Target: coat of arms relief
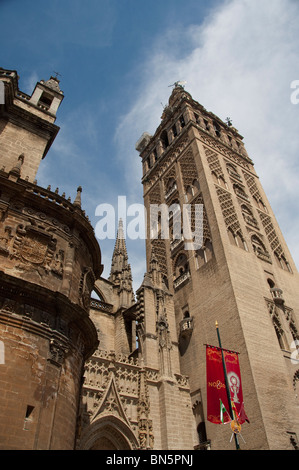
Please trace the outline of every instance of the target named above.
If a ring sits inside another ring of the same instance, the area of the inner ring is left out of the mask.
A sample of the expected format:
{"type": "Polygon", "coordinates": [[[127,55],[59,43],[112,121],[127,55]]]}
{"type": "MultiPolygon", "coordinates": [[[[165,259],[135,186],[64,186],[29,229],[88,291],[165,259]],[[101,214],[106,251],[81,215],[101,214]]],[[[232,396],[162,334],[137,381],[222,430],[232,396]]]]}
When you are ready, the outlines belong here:
{"type": "Polygon", "coordinates": [[[48,231],[43,227],[31,224],[27,225],[19,224],[16,229],[15,236],[11,235],[12,241],[11,240],[10,258],[20,260],[16,267],[23,271],[28,271],[37,270],[40,274],[52,272],[61,277],[63,273],[64,254],[64,250],[57,250],[57,240],[52,233],[48,231]]]}

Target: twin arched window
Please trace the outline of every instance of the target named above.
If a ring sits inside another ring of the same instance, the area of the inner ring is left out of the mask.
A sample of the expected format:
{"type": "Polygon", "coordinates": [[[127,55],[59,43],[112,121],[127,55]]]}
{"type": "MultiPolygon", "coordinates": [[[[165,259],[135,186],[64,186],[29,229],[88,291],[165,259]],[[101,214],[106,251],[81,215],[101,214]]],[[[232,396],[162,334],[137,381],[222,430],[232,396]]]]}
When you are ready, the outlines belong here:
{"type": "Polygon", "coordinates": [[[184,253],[183,253],[178,256],[178,257],[175,264],[175,273],[174,271],[175,278],[177,278],[183,275],[184,273],[189,272],[189,265],[187,257],[184,253]]]}
{"type": "Polygon", "coordinates": [[[200,185],[197,179],[194,179],[191,185],[187,186],[186,191],[186,200],[188,201],[192,199],[194,195],[196,195],[199,191],[200,193],[200,185]]]}

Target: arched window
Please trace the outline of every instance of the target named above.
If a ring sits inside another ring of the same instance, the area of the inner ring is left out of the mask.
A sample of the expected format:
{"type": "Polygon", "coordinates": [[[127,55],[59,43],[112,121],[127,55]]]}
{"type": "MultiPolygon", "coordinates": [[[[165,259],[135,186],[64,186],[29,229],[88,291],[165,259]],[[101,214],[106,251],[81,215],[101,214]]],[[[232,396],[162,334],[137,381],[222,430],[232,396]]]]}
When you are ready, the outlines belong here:
{"type": "Polygon", "coordinates": [[[259,209],[263,210],[263,211],[268,213],[268,210],[263,201],[263,200],[255,195],[254,194],[253,198],[256,205],[259,209]]]}
{"type": "Polygon", "coordinates": [[[283,269],[287,271],[291,271],[290,268],[289,264],[286,259],[284,255],[282,255],[281,258],[281,264],[283,269]]]}
{"type": "Polygon", "coordinates": [[[273,280],[269,278],[268,277],[267,281],[270,288],[271,289],[273,289],[275,286],[275,284],[273,280]]]}
{"type": "Polygon", "coordinates": [[[232,244],[237,246],[242,249],[246,251],[248,251],[247,245],[245,240],[242,234],[239,230],[235,232],[230,228],[229,227],[228,232],[229,238],[232,244]]]}
{"type": "Polygon", "coordinates": [[[228,234],[231,244],[236,245],[236,241],[234,231],[233,233],[232,229],[229,228],[228,230],[228,234]]]}
{"type": "Polygon", "coordinates": [[[166,192],[169,192],[175,184],[175,179],[173,178],[169,178],[168,182],[167,183],[166,192]]]}
{"type": "Polygon", "coordinates": [[[173,218],[173,222],[170,226],[170,231],[169,229],[170,236],[170,240],[171,244],[174,243],[173,247],[175,247],[179,244],[177,243],[183,240],[183,232],[182,227],[181,220],[179,217],[175,217],[173,218]]]}
{"type": "Polygon", "coordinates": [[[253,217],[252,211],[245,205],[243,204],[242,206],[241,204],[241,208],[243,215],[245,214],[251,217],[253,217]]]}
{"type": "Polygon", "coordinates": [[[289,264],[284,255],[284,254],[279,255],[276,251],[274,252],[275,258],[279,267],[286,271],[289,271],[291,274],[292,272],[292,270],[289,264]]]}
{"type": "Polygon", "coordinates": [[[252,212],[250,208],[244,204],[241,207],[242,214],[245,222],[250,225],[256,228],[258,228],[258,223],[252,212]]]}
{"type": "Polygon", "coordinates": [[[212,243],[210,240],[206,240],[202,248],[198,249],[196,253],[196,257],[197,269],[199,269],[200,268],[211,260],[213,256],[213,248],[212,243]]]}
{"type": "Polygon", "coordinates": [[[98,288],[95,284],[91,293],[91,297],[94,299],[100,300],[101,301],[106,302],[105,298],[103,294],[99,288],[98,288]]]}
{"type": "Polygon", "coordinates": [[[274,315],[272,319],[276,335],[281,349],[285,349],[285,345],[284,332],[282,328],[281,324],[277,316],[278,315],[274,315]]]}
{"type": "Polygon", "coordinates": [[[151,158],[149,156],[146,160],[146,171],[148,171],[152,166],[151,162],[151,158]]]}
{"type": "Polygon", "coordinates": [[[193,189],[193,193],[195,194],[200,191],[200,185],[198,180],[196,179],[194,179],[192,185],[193,189]]]}
{"type": "Polygon", "coordinates": [[[218,181],[219,181],[219,185],[227,189],[228,189],[227,183],[226,182],[223,177],[224,176],[219,176],[218,181]]]}
{"type": "Polygon", "coordinates": [[[227,189],[228,189],[227,183],[222,175],[217,175],[213,170],[212,172],[212,176],[214,183],[215,183],[227,189]]]}
{"type": "Polygon", "coordinates": [[[181,276],[187,272],[189,272],[189,265],[187,257],[184,253],[182,253],[177,257],[175,265],[175,279],[181,276]]]}
{"type": "Polygon", "coordinates": [[[47,92],[43,92],[39,100],[38,105],[43,107],[47,109],[50,109],[54,96],[51,95],[46,93],[47,92]]]}
{"type": "Polygon", "coordinates": [[[221,135],[221,130],[220,125],[216,122],[214,120],[213,124],[214,130],[217,137],[220,137],[221,135]]]}
{"type": "Polygon", "coordinates": [[[179,119],[179,120],[181,127],[181,128],[185,127],[185,120],[183,115],[181,115],[179,119]]]}
{"type": "Polygon", "coordinates": [[[251,239],[253,250],[257,257],[258,257],[263,260],[271,263],[271,259],[269,254],[263,243],[260,238],[255,235],[254,234],[251,238],[251,239]]]}
{"type": "Polygon", "coordinates": [[[169,146],[169,142],[168,135],[166,130],[164,130],[161,134],[160,138],[162,145],[163,149],[165,149],[169,146]]]}
{"type": "Polygon", "coordinates": [[[235,240],[238,247],[247,251],[247,246],[245,241],[242,235],[238,230],[235,235],[235,240]]]}
{"type": "Polygon", "coordinates": [[[193,190],[191,186],[189,185],[186,189],[186,200],[187,202],[191,200],[193,196],[193,190]]]}
{"type": "Polygon", "coordinates": [[[212,176],[214,183],[219,184],[218,178],[215,172],[213,170],[212,172],[212,176]]]}
{"type": "Polygon", "coordinates": [[[246,200],[250,200],[249,199],[243,188],[243,187],[238,184],[234,184],[233,189],[234,187],[235,194],[239,197],[246,200]]]}
{"type": "Polygon", "coordinates": [[[165,197],[165,199],[167,199],[177,190],[177,186],[176,182],[174,178],[170,178],[167,183],[165,197]]]}

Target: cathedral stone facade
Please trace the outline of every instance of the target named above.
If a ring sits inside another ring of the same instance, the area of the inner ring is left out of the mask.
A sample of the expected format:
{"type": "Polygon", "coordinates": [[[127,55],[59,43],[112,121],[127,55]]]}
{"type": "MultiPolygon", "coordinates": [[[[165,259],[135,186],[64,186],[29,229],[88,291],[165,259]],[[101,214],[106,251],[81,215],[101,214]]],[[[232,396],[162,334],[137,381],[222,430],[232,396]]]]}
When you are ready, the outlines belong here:
{"type": "Polygon", "coordinates": [[[210,423],[207,416],[205,345],[218,343],[214,323],[218,321],[224,347],[239,352],[245,408],[250,421],[242,426],[241,449],[298,449],[298,397],[299,363],[293,353],[298,343],[299,282],[298,273],[250,158],[247,154],[242,137],[229,121],[225,123],[194,100],[179,83],[175,84],[155,135],[144,133],[136,144],[143,167],[144,202],[148,215],[146,247],[147,267],[142,284],[134,294],[122,220],[120,221],[108,280],[102,277],[101,251],[89,221],[81,207],[81,187],[73,202],[49,188],[38,187],[35,178],[41,159],[45,157],[59,129],[55,124],[56,113],[64,97],[56,77],[38,82],[31,96],[19,91],[17,72],[0,69],[0,78],[5,88],[5,102],[0,107],[0,223],[0,386],[2,391],[0,449],[155,450],[200,450],[234,449],[229,427],[210,423]],[[199,206],[200,218],[195,211],[199,206]]]}

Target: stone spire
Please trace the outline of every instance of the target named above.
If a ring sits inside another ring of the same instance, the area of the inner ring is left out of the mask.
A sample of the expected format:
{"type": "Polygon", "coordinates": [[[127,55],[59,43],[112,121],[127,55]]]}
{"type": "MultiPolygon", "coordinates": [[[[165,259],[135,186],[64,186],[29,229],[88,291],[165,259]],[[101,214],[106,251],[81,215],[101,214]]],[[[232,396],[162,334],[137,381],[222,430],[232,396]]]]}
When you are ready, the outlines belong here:
{"type": "Polygon", "coordinates": [[[116,283],[119,274],[123,272],[123,270],[127,268],[128,264],[128,258],[123,229],[123,223],[121,218],[119,221],[117,236],[113,253],[112,260],[111,270],[109,280],[116,283]]]}
{"type": "Polygon", "coordinates": [[[122,301],[119,303],[124,306],[130,306],[134,301],[134,297],[132,283],[131,265],[128,262],[128,257],[124,234],[122,218],[119,221],[117,236],[113,254],[112,259],[111,269],[109,279],[118,289],[118,293],[122,295],[122,301]]]}
{"type": "Polygon", "coordinates": [[[77,189],[77,194],[73,204],[75,206],[81,208],[81,198],[82,188],[80,185],[77,189]]]}

